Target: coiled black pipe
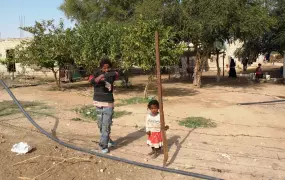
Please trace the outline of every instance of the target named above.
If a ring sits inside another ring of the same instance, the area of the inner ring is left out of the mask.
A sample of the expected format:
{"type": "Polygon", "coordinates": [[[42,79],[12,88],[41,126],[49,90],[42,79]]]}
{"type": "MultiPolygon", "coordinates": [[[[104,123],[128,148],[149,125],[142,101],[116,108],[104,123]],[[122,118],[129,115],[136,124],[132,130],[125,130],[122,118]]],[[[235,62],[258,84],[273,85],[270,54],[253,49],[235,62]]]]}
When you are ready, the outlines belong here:
{"type": "Polygon", "coordinates": [[[106,158],[108,159],[126,163],[129,164],[139,166],[145,168],[153,169],[166,172],[179,174],[182,175],[194,177],[203,179],[212,180],[219,180],[221,179],[201,174],[190,172],[179,170],[162,167],[143,163],[132,161],[125,159],[112,156],[106,154],[102,154],[91,150],[78,147],[64,142],[53,136],[38,125],[30,116],[24,109],[14,95],[6,84],[1,80],[0,81],[0,82],[13,100],[22,112],[27,118],[41,133],[45,135],[52,140],[68,148],[90,154],[95,155],[99,157],[106,158]]]}

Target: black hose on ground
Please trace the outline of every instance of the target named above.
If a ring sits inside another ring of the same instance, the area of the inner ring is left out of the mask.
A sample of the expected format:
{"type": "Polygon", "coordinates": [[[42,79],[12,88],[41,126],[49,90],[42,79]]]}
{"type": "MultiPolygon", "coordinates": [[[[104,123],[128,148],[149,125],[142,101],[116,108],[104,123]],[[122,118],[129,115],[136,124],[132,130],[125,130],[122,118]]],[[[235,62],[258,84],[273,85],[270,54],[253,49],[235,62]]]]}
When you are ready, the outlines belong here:
{"type": "Polygon", "coordinates": [[[285,102],[284,98],[283,100],[278,100],[268,101],[256,102],[242,103],[237,104],[239,105],[254,105],[263,104],[278,103],[285,102]]]}
{"type": "Polygon", "coordinates": [[[66,143],[55,137],[46,131],[36,123],[24,109],[6,84],[1,80],[0,81],[0,82],[13,100],[22,112],[27,118],[41,133],[45,135],[52,140],[68,148],[86,153],[88,153],[100,157],[112,160],[129,164],[142,167],[166,172],[178,174],[188,176],[204,179],[213,180],[219,180],[221,179],[201,174],[190,172],[179,170],[162,167],[143,163],[133,161],[109,155],[96,152],[89,149],[82,148],[66,143]]]}

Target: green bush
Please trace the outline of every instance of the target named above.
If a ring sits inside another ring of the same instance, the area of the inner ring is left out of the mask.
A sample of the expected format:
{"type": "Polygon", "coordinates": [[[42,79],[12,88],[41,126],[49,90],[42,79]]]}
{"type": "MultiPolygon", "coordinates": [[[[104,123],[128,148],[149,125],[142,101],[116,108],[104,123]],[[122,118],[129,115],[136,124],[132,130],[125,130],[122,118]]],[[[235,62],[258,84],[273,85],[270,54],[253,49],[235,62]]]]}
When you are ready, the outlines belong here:
{"type": "Polygon", "coordinates": [[[212,128],[217,127],[217,124],[210,119],[208,119],[201,117],[189,117],[179,122],[179,125],[184,126],[190,128],[212,128]]]}
{"type": "MultiPolygon", "coordinates": [[[[16,104],[12,101],[4,101],[0,102],[0,117],[12,115],[20,113],[22,113],[16,104]]],[[[46,114],[41,111],[46,110],[50,108],[42,103],[38,102],[33,102],[21,101],[20,103],[27,112],[38,113],[42,112],[43,116],[44,115],[46,114]]],[[[48,114],[50,113],[45,113],[48,114]]]]}
{"type": "MultiPolygon", "coordinates": [[[[76,108],[75,111],[77,113],[86,118],[96,121],[97,119],[97,112],[95,107],[91,105],[89,106],[84,106],[80,108],[76,108]]],[[[131,112],[123,111],[114,111],[113,118],[116,119],[114,118],[119,118],[124,116],[132,114],[131,112]]]]}

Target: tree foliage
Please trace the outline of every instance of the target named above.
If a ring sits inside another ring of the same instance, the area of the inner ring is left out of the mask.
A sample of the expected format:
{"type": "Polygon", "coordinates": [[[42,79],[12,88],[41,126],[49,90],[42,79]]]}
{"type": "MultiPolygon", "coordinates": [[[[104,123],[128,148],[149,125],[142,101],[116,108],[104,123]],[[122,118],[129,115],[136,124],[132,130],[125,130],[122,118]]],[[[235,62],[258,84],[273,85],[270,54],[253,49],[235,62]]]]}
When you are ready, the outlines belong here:
{"type": "Polygon", "coordinates": [[[64,0],[63,4],[59,8],[64,12],[67,17],[77,21],[80,22],[86,21],[90,22],[107,21],[125,21],[129,20],[133,16],[135,9],[135,5],[142,0],[107,0],[109,1],[103,0],[64,0]]]}
{"type": "MultiPolygon", "coordinates": [[[[55,79],[57,80],[57,75],[58,67],[63,65],[65,63],[72,63],[73,61],[71,55],[70,46],[72,46],[73,36],[73,30],[69,29],[64,29],[64,24],[62,20],[58,26],[54,24],[53,20],[47,20],[49,21],[36,22],[34,26],[21,28],[24,30],[32,34],[34,39],[23,41],[16,49],[15,54],[17,61],[25,65],[35,65],[41,68],[46,68],[51,70],[54,74],[55,79]]],[[[59,83],[56,84],[59,86],[59,83]]]]}
{"type": "Polygon", "coordinates": [[[124,28],[125,32],[127,33],[122,39],[122,56],[123,64],[124,68],[129,68],[134,65],[141,67],[145,70],[149,70],[154,69],[156,65],[155,57],[155,31],[159,31],[160,41],[160,46],[161,66],[168,66],[176,64],[179,60],[180,55],[183,53],[183,44],[175,44],[175,33],[171,27],[165,27],[156,20],[150,20],[146,21],[139,19],[136,24],[133,24],[124,28]]]}
{"type": "Polygon", "coordinates": [[[76,26],[74,30],[75,32],[75,37],[73,40],[72,52],[71,53],[73,58],[77,64],[83,66],[90,74],[97,67],[101,58],[106,56],[112,59],[116,59],[116,57],[120,55],[121,51],[120,46],[121,48],[121,36],[123,35],[121,26],[115,24],[109,23],[103,23],[99,22],[95,23],[88,23],[86,22],[76,26]]]}
{"type": "Polygon", "coordinates": [[[194,45],[196,53],[197,52],[196,56],[195,79],[194,84],[200,87],[201,85],[201,79],[203,66],[209,57],[210,52],[214,49],[215,42],[224,42],[226,41],[231,42],[238,39],[244,41],[261,36],[264,33],[269,30],[274,21],[270,17],[267,12],[266,8],[262,6],[261,1],[258,0],[250,2],[242,0],[205,0],[201,1],[197,0],[186,0],[181,3],[182,21],[178,21],[179,24],[175,26],[179,28],[180,35],[183,40],[192,42],[194,45]]]}
{"type": "MultiPolygon", "coordinates": [[[[63,22],[56,26],[51,21],[37,22],[35,26],[23,29],[34,35],[34,40],[22,43],[19,47],[17,53],[23,63],[36,64],[53,70],[58,65],[72,61],[84,67],[90,72],[98,65],[98,61],[104,56],[110,57],[121,69],[128,69],[133,66],[139,66],[147,71],[155,67],[155,52],[154,31],[160,31],[160,43],[161,61],[163,66],[175,65],[179,60],[183,50],[183,42],[193,43],[196,54],[195,80],[194,84],[200,87],[203,67],[212,52],[219,54],[225,41],[230,42],[237,40],[244,42],[244,46],[236,53],[240,56],[255,59],[259,53],[274,50],[285,50],[285,5],[283,0],[159,0],[154,1],[150,0],[65,0],[60,8],[68,18],[75,20],[77,24],[74,29],[63,29],[63,22]]],[[[220,71],[218,67],[218,76],[220,71]]]]}
{"type": "Polygon", "coordinates": [[[270,28],[272,29],[262,37],[262,52],[266,52],[269,53],[273,51],[278,51],[282,54],[285,49],[285,1],[281,0],[270,0],[267,4],[268,9],[269,9],[270,16],[276,20],[276,24],[270,28]]]}
{"type": "Polygon", "coordinates": [[[269,54],[274,51],[278,51],[282,54],[285,49],[285,30],[284,32],[285,26],[285,2],[282,0],[268,0],[263,2],[266,12],[261,13],[257,13],[256,16],[260,16],[265,14],[267,18],[271,19],[271,23],[270,26],[266,26],[265,32],[264,30],[263,33],[259,33],[245,39],[243,47],[236,52],[240,55],[240,57],[249,59],[250,62],[255,61],[259,54],[269,54]]]}

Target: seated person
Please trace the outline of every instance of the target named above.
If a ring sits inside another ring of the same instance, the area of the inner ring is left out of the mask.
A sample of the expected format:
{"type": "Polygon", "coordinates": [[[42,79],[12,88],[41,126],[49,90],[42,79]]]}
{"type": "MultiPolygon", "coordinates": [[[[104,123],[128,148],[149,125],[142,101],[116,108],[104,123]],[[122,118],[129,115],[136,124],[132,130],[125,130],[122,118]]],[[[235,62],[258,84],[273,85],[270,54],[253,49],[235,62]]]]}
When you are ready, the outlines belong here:
{"type": "Polygon", "coordinates": [[[259,63],[257,68],[256,69],[256,78],[259,79],[263,78],[263,74],[261,66],[261,64],[259,63]]]}

